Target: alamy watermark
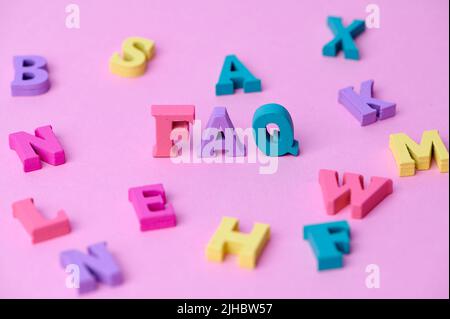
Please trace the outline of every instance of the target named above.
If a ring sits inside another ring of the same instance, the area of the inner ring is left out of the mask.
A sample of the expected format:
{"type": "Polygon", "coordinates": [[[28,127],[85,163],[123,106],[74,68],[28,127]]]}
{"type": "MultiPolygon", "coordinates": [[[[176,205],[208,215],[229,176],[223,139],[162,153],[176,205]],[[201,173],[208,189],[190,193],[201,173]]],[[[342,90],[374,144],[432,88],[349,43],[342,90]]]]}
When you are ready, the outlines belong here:
{"type": "Polygon", "coordinates": [[[365,272],[369,274],[366,276],[365,284],[367,288],[371,289],[376,288],[376,289],[380,288],[380,267],[376,264],[370,264],[366,266],[365,271],[365,272]]]}
{"type": "Polygon", "coordinates": [[[257,146],[254,140],[254,132],[253,128],[227,128],[223,129],[211,128],[207,128],[202,132],[201,120],[195,120],[192,127],[192,133],[191,135],[186,127],[177,127],[171,131],[170,138],[173,142],[171,153],[171,161],[176,164],[194,164],[235,163],[239,164],[248,163],[260,163],[259,174],[274,174],[278,169],[278,131],[265,128],[259,128],[257,146]],[[268,156],[257,148],[268,149],[268,156]]]}
{"type": "Polygon", "coordinates": [[[70,264],[65,267],[65,272],[69,274],[66,278],[65,282],[66,288],[72,289],[76,289],[80,288],[80,269],[78,265],[74,264],[70,264]]]}
{"type": "Polygon", "coordinates": [[[365,9],[366,13],[368,13],[365,20],[366,27],[370,29],[376,29],[380,28],[380,9],[378,5],[376,4],[368,4],[365,9]]]}
{"type": "Polygon", "coordinates": [[[71,29],[79,29],[80,27],[80,9],[78,5],[76,4],[69,4],[65,7],[65,11],[67,14],[65,21],[65,24],[66,28],[71,29]]]}

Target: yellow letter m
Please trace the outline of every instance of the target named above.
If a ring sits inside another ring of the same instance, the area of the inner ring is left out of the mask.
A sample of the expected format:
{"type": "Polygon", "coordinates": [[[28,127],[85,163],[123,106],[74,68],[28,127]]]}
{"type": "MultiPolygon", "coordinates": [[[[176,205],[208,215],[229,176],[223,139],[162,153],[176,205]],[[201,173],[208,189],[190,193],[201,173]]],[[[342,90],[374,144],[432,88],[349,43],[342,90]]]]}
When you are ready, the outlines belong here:
{"type": "Polygon", "coordinates": [[[403,133],[391,134],[390,137],[389,146],[394,156],[399,172],[399,176],[411,176],[415,174],[415,170],[426,170],[430,169],[431,159],[433,155],[441,173],[447,173],[449,168],[449,153],[440,136],[437,130],[423,131],[421,143],[419,145],[407,135],[403,133]]]}

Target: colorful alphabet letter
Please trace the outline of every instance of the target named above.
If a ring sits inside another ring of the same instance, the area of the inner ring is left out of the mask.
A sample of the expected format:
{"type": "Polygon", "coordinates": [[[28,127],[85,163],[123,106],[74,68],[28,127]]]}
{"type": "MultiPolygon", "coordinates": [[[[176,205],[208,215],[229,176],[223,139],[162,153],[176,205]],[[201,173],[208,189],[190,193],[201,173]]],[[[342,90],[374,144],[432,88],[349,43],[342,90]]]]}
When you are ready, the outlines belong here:
{"type": "Polygon", "coordinates": [[[411,176],[415,175],[415,170],[428,170],[430,167],[432,154],[441,173],[447,173],[449,169],[449,153],[437,130],[423,131],[421,143],[419,145],[407,135],[403,133],[391,134],[390,137],[389,146],[394,156],[399,172],[399,176],[411,176]]]}
{"type": "Polygon", "coordinates": [[[270,156],[282,156],[287,154],[291,154],[295,156],[299,155],[299,143],[294,138],[294,129],[292,120],[290,115],[286,108],[281,105],[272,103],[273,104],[266,104],[258,108],[254,113],[252,125],[256,144],[263,153],[270,156]],[[266,127],[270,124],[276,124],[279,128],[274,130],[273,134],[270,134],[266,127]]]}
{"type": "Polygon", "coordinates": [[[233,125],[225,107],[215,107],[211,116],[203,133],[201,150],[202,148],[202,157],[208,157],[215,156],[217,152],[224,151],[227,156],[246,156],[246,149],[244,144],[239,139],[235,131],[234,125],[233,125]]]}
{"type": "Polygon", "coordinates": [[[215,262],[222,262],[224,259],[226,254],[233,254],[238,255],[238,263],[240,267],[250,269],[255,268],[257,260],[270,237],[270,225],[257,223],[256,222],[250,234],[246,234],[239,232],[238,225],[238,219],[224,216],[219,227],[207,246],[206,252],[207,260],[215,262]]]}
{"type": "Polygon", "coordinates": [[[350,227],[346,221],[337,221],[339,222],[334,222],[310,225],[304,226],[303,233],[303,239],[309,241],[318,262],[318,269],[319,271],[328,269],[341,268],[343,267],[343,254],[350,254],[350,227]]]}
{"type": "Polygon", "coordinates": [[[182,128],[189,131],[189,124],[192,124],[195,118],[195,106],[191,105],[152,105],[151,109],[151,113],[156,122],[156,144],[153,150],[153,157],[170,157],[177,156],[177,153],[173,151],[174,142],[171,138],[171,132],[177,128],[182,128]]]}
{"type": "Polygon", "coordinates": [[[52,126],[49,125],[40,127],[35,130],[35,136],[25,132],[17,132],[9,135],[9,145],[11,149],[15,150],[23,164],[23,168],[24,172],[28,172],[40,169],[42,168],[41,160],[51,165],[57,166],[65,163],[65,154],[63,149],[52,130],[52,126]]]}
{"type": "Polygon", "coordinates": [[[373,123],[378,120],[383,120],[394,116],[396,112],[396,104],[373,98],[373,88],[374,80],[367,80],[369,81],[362,82],[359,95],[354,91],[353,87],[348,87],[340,90],[338,98],[339,103],[346,107],[346,108],[360,123],[362,127],[373,123]]]}
{"type": "Polygon", "coordinates": [[[122,57],[117,52],[111,57],[109,63],[110,71],[114,74],[124,77],[138,77],[145,73],[147,66],[149,60],[153,57],[155,49],[155,45],[153,41],[140,37],[129,37],[122,43],[122,57]]]}
{"type": "Polygon", "coordinates": [[[11,84],[11,92],[12,96],[30,96],[39,95],[47,92],[50,88],[49,75],[47,69],[47,63],[46,59],[40,56],[30,55],[24,56],[14,56],[13,61],[15,72],[15,77],[11,84]]]}
{"type": "Polygon", "coordinates": [[[29,198],[13,203],[13,216],[19,220],[25,229],[30,235],[32,239],[32,244],[37,243],[57,237],[70,233],[71,229],[70,223],[68,218],[63,210],[58,211],[56,218],[50,220],[43,217],[39,212],[35,206],[32,198],[29,198]]]}
{"type": "Polygon", "coordinates": [[[111,286],[116,286],[123,283],[123,274],[114,257],[110,254],[106,248],[106,243],[104,242],[88,246],[88,254],[85,254],[77,250],[71,250],[63,251],[60,255],[60,262],[63,268],[72,265],[77,266],[79,270],[77,274],[79,282],[78,289],[79,293],[84,293],[96,290],[97,286],[97,282],[101,282],[111,286]]]}
{"type": "Polygon", "coordinates": [[[365,31],[365,20],[354,20],[348,27],[344,27],[342,23],[342,19],[339,17],[335,17],[329,16],[327,20],[328,27],[330,28],[334,35],[334,39],[329,42],[323,47],[322,52],[324,56],[336,56],[339,51],[343,49],[345,58],[348,59],[359,60],[360,57],[358,49],[355,44],[353,39],[355,38],[365,31]]]}
{"type": "Polygon", "coordinates": [[[339,186],[338,175],[337,171],[327,170],[320,170],[319,175],[319,182],[321,186],[327,213],[332,216],[348,205],[351,205],[351,217],[357,219],[362,219],[376,206],[389,195],[393,192],[393,184],[391,179],[379,177],[372,177],[369,185],[364,188],[364,181],[361,175],[350,173],[344,173],[343,184],[339,186]]]}
{"type": "Polygon", "coordinates": [[[222,95],[233,94],[236,88],[237,89],[243,88],[245,93],[256,92],[261,92],[261,81],[255,77],[250,72],[240,61],[235,55],[227,55],[219,78],[218,84],[217,82],[216,87],[216,95],[222,95]]]}
{"type": "Polygon", "coordinates": [[[172,205],[167,203],[164,189],[162,184],[157,184],[153,185],[149,185],[138,187],[130,188],[128,194],[129,200],[133,205],[139,220],[141,231],[144,231],[158,229],[172,227],[176,226],[176,216],[172,205]]]}

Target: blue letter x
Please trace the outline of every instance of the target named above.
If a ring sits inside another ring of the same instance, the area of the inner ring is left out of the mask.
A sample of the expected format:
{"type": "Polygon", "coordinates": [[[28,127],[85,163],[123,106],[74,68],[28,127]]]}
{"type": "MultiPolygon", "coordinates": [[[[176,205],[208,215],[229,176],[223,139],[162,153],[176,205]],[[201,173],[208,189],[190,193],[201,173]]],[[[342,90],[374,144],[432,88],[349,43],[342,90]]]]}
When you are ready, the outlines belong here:
{"type": "Polygon", "coordinates": [[[322,52],[324,56],[336,56],[339,50],[343,50],[346,59],[350,59],[359,60],[359,52],[353,40],[365,30],[365,22],[362,20],[354,20],[346,29],[342,24],[342,19],[338,17],[328,17],[327,22],[328,26],[332,31],[335,36],[335,38],[326,44],[323,48],[322,52]]]}

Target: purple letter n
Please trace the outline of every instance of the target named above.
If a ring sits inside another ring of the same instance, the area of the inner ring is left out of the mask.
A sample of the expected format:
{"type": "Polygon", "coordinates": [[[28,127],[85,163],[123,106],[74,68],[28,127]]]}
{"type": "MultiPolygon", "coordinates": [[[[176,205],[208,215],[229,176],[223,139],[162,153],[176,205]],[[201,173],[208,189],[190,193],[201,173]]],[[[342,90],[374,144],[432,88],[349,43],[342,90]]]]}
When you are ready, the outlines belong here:
{"type": "Polygon", "coordinates": [[[103,242],[88,246],[88,254],[85,254],[77,250],[69,250],[65,251],[60,254],[60,261],[62,266],[75,265],[79,267],[79,293],[84,293],[92,291],[97,288],[97,282],[101,282],[113,286],[120,285],[123,281],[123,275],[113,256],[106,250],[106,243],[103,242]]]}

